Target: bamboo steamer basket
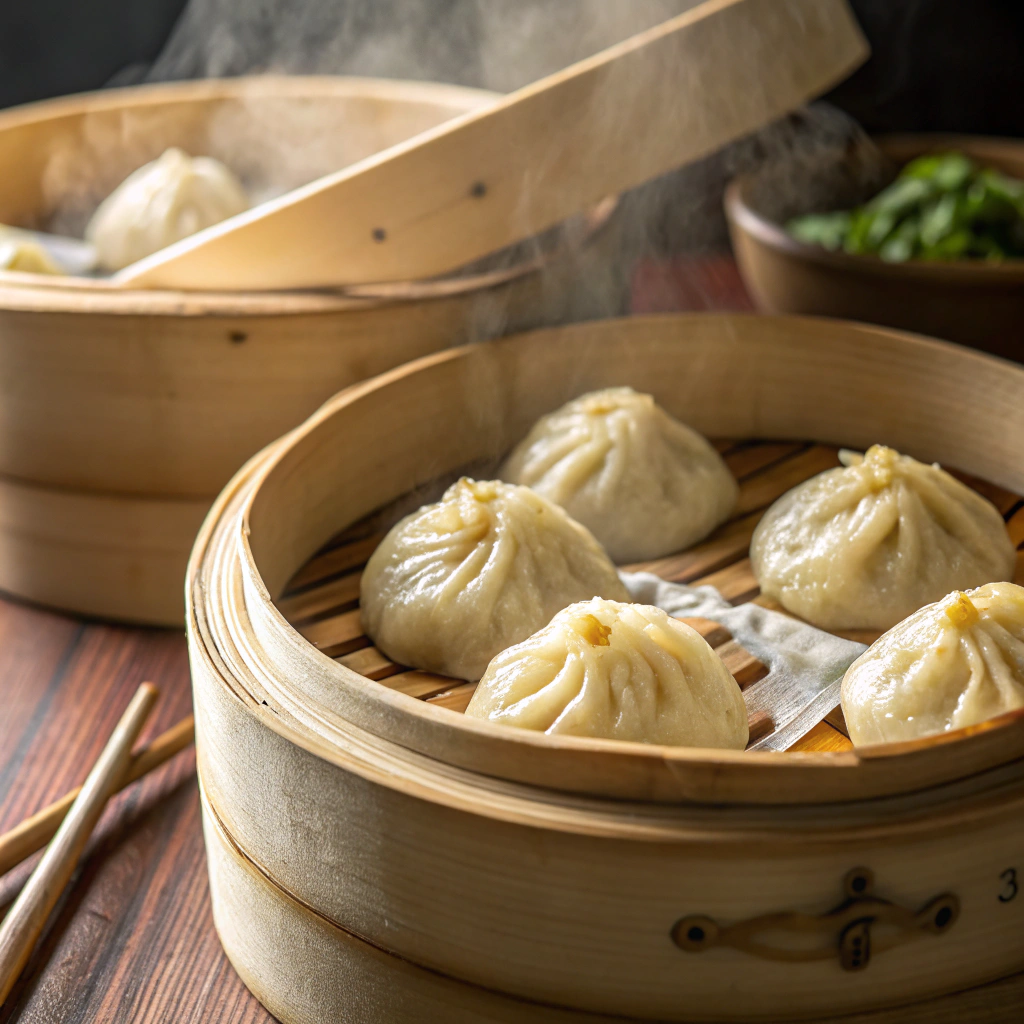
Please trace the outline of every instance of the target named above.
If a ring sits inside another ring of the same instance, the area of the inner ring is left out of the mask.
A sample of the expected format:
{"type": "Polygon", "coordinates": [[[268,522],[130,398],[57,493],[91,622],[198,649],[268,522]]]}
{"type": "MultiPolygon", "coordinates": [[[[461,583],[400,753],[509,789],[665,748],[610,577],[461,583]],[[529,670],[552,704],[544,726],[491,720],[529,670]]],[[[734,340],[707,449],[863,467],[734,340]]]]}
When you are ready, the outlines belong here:
{"type": "MultiPolygon", "coordinates": [[[[117,289],[100,279],[54,278],[0,271],[0,589],[66,610],[145,623],[181,624],[181,584],[192,540],[217,492],[249,456],[299,422],[342,387],[441,348],[519,329],[621,312],[628,292],[613,199],[561,229],[447,280],[338,291],[278,293],[190,293],[117,289]]],[[[493,100],[491,93],[445,85],[352,78],[267,76],[129,88],[38,103],[0,113],[0,223],[80,234],[91,211],[128,173],[172,145],[222,158],[240,174],[255,197],[292,188],[493,100]]]]}
{"type": "MultiPolygon", "coordinates": [[[[648,566],[666,576],[699,562],[726,596],[752,597],[743,554],[759,510],[780,491],[823,468],[824,445],[886,443],[976,475],[1024,540],[1024,369],[953,346],[880,328],[791,317],[693,315],[641,318],[546,330],[431,356],[349,389],[249,462],[217,500],[197,540],[186,581],[187,620],[214,919],[227,953],[249,987],[286,1024],[320,1021],[865,1020],[1010,1021],[1024,992],[1024,906],[1017,896],[1024,802],[1024,716],[1018,713],[941,738],[857,751],[826,723],[785,753],[688,750],[540,735],[464,718],[468,685],[391,666],[358,635],[358,569],[380,536],[374,512],[438,477],[500,457],[541,413],[586,390],[616,384],[634,385],[712,438],[774,439],[760,470],[741,482],[741,517],[695,550],[648,566]]],[[[752,465],[749,445],[735,457],[752,465]]]]}

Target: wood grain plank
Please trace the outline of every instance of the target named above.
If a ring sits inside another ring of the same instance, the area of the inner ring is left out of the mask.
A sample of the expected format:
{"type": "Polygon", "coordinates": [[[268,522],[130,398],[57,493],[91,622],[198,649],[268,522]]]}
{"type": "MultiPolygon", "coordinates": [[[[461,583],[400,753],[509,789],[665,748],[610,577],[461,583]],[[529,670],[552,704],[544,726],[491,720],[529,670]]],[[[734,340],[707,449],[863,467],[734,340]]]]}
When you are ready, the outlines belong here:
{"type": "MultiPolygon", "coordinates": [[[[833,634],[842,638],[858,643],[862,643],[869,646],[879,638],[884,631],[869,629],[854,629],[850,630],[832,630],[833,634]]],[[[759,595],[752,602],[761,606],[792,618],[798,618],[774,599],[759,595]]]]}
{"type": "MultiPolygon", "coordinates": [[[[67,666],[81,637],[83,627],[67,619],[61,619],[33,609],[13,604],[3,604],[0,616],[0,677],[4,701],[3,740],[0,744],[0,793],[9,795],[35,733],[50,712],[52,702],[60,690],[67,666]]],[[[0,795],[0,829],[14,824],[17,811],[0,795]]]]}
{"type": "Polygon", "coordinates": [[[714,649],[732,640],[732,634],[725,626],[712,620],[696,617],[680,617],[680,621],[694,629],[714,649]]]}
{"type": "Polygon", "coordinates": [[[841,705],[837,706],[823,720],[849,739],[849,731],[841,705]]]}
{"type": "Polygon", "coordinates": [[[396,664],[388,659],[376,648],[371,646],[336,658],[338,662],[351,670],[371,679],[379,681],[403,671],[403,667],[396,664]]]}
{"type": "Polygon", "coordinates": [[[465,683],[428,698],[427,702],[435,706],[449,709],[460,713],[464,713],[476,688],[477,683],[465,683]]]}
{"type": "Polygon", "coordinates": [[[1020,503],[1020,496],[997,485],[975,476],[953,469],[946,469],[950,474],[976,491],[988,500],[1005,516],[1020,503]]]}
{"type": "MultiPolygon", "coordinates": [[[[104,815],[78,877],[54,915],[15,992],[0,1011],[0,1022],[159,1022],[269,1024],[273,1020],[244,987],[222,954],[210,917],[193,752],[182,753],[113,800],[104,815]]],[[[185,637],[179,632],[90,624],[0,600],[0,695],[6,711],[0,759],[16,750],[10,785],[0,786],[0,828],[8,827],[80,783],[137,683],[149,678],[162,688],[147,737],[168,728],[192,709],[185,637]]],[[[10,902],[32,865],[31,860],[0,880],[0,907],[10,902]]]]}
{"type": "Polygon", "coordinates": [[[451,677],[433,674],[417,670],[410,670],[386,678],[381,681],[386,688],[420,699],[428,699],[451,690],[459,682],[451,677]]]}
{"type": "Polygon", "coordinates": [[[788,749],[792,752],[845,752],[853,749],[853,745],[850,740],[826,721],[822,721],[788,749]]]}
{"type": "Polygon", "coordinates": [[[363,634],[359,608],[317,621],[298,630],[302,636],[329,657],[334,657],[354,651],[361,647],[369,646],[370,642],[363,634]]]}
{"type": "Polygon", "coordinates": [[[775,730],[775,723],[771,716],[767,712],[759,711],[750,715],[748,719],[748,728],[749,732],[748,743],[748,747],[766,736],[770,735],[775,730]]]}
{"type": "Polygon", "coordinates": [[[714,532],[709,539],[685,551],[650,561],[623,566],[624,571],[649,572],[671,582],[686,583],[725,567],[746,556],[754,530],[761,517],[762,512],[755,512],[725,525],[714,532]]]}
{"type": "Polygon", "coordinates": [[[744,558],[724,568],[694,581],[696,585],[711,585],[719,591],[723,598],[733,604],[741,604],[751,600],[758,595],[759,589],[749,558],[744,558]]]}
{"type": "Polygon", "coordinates": [[[768,675],[768,667],[733,640],[720,646],[716,647],[716,652],[722,660],[728,670],[736,680],[742,690],[768,675]]]}
{"type": "MultiPolygon", "coordinates": [[[[145,680],[157,682],[168,673],[182,673],[186,682],[183,692],[163,695],[142,738],[147,739],[170,727],[191,711],[186,650],[182,635],[168,631],[144,631],[92,624],[76,630],[77,640],[65,659],[58,684],[52,692],[43,714],[26,724],[26,732],[16,739],[18,759],[11,767],[11,784],[0,787],[0,828],[6,829],[81,784],[134,690],[145,680]]],[[[0,602],[0,614],[13,606],[0,602]]]]}
{"type": "Polygon", "coordinates": [[[53,922],[44,944],[38,949],[8,1017],[0,1012],[0,1021],[124,1022],[128,1021],[257,1024],[274,1020],[245,989],[224,957],[212,926],[195,779],[171,780],[161,792],[109,823],[92,847],[87,864],[53,922]]]}
{"type": "Polygon", "coordinates": [[[362,573],[355,570],[278,601],[277,606],[282,615],[293,625],[301,625],[319,616],[329,613],[338,613],[346,606],[351,605],[359,600],[362,573]]]}
{"type": "Polygon", "coordinates": [[[739,446],[726,454],[723,459],[735,477],[741,481],[757,474],[776,463],[800,453],[811,446],[806,443],[776,442],[754,442],[739,446]]]}
{"type": "Polygon", "coordinates": [[[384,537],[379,531],[370,535],[350,540],[342,540],[340,545],[315,556],[292,577],[285,594],[292,594],[314,584],[322,582],[332,577],[359,567],[365,563],[384,537]]]}
{"type": "Polygon", "coordinates": [[[773,466],[767,471],[756,475],[741,483],[739,499],[734,519],[756,510],[765,508],[795,486],[828,469],[839,467],[838,449],[830,446],[815,445],[810,448],[773,466]]]}

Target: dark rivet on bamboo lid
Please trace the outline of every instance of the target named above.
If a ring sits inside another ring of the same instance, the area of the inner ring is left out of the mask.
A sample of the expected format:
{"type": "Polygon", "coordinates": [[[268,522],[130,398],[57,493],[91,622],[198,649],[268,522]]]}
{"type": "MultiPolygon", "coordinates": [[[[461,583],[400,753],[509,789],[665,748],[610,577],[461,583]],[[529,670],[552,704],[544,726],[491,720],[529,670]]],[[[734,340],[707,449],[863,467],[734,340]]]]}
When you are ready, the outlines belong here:
{"type": "Polygon", "coordinates": [[[483,198],[487,193],[487,185],[482,181],[477,181],[471,186],[470,195],[474,198],[483,198]]]}
{"type": "Polygon", "coordinates": [[[387,237],[387,233],[385,229],[381,228],[375,228],[372,232],[373,240],[379,243],[385,241],[387,237]]]}
{"type": "Polygon", "coordinates": [[[678,920],[671,932],[671,938],[678,947],[688,952],[699,952],[714,945],[718,937],[719,931],[718,926],[714,920],[702,915],[695,915],[678,920]]]}
{"type": "Polygon", "coordinates": [[[237,330],[229,332],[229,339],[232,343],[239,344],[244,342],[247,340],[248,336],[247,332],[237,330]]]}
{"type": "Polygon", "coordinates": [[[870,892],[873,884],[873,873],[868,868],[857,868],[850,871],[844,879],[844,891],[850,897],[856,897],[863,896],[870,892]]]}

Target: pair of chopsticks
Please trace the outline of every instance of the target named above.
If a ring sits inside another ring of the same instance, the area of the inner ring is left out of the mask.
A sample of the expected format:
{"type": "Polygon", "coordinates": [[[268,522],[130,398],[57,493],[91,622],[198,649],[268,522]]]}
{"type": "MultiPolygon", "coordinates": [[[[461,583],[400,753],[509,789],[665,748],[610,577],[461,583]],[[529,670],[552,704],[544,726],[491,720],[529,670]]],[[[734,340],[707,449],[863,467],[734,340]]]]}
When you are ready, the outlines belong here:
{"type": "Polygon", "coordinates": [[[194,719],[190,716],[133,755],[132,747],[143,728],[160,691],[151,683],[141,684],[83,785],[0,837],[0,876],[52,840],[0,926],[0,1006],[5,1001],[31,954],[49,916],[72,875],[87,842],[110,797],[190,744],[194,736],[194,719]]]}

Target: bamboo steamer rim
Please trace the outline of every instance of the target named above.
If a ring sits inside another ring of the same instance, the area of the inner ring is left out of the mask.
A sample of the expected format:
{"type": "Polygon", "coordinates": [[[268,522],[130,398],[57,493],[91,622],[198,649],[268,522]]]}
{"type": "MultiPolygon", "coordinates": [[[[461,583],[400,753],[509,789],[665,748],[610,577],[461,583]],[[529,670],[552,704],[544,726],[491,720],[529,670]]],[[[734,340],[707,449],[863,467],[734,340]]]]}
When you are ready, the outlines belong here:
{"type": "MultiPolygon", "coordinates": [[[[0,308],[19,312],[165,316],[255,316],[336,313],[401,302],[440,300],[499,287],[543,269],[572,247],[562,236],[503,269],[473,271],[434,280],[392,283],[335,290],[284,292],[193,292],[120,288],[107,280],[82,277],[54,277],[0,269],[0,308]]],[[[71,116],[143,110],[169,104],[262,98],[277,99],[368,97],[415,103],[430,101],[451,106],[453,117],[496,100],[499,94],[486,90],[442,83],[354,76],[267,74],[233,78],[147,84],[84,93],[25,104],[0,112],[0,137],[10,130],[71,116]]],[[[606,226],[620,203],[617,197],[608,197],[580,217],[579,244],[587,244],[606,226]]]]}
{"type": "MultiPolygon", "coordinates": [[[[764,346],[752,337],[773,334],[772,361],[779,357],[778,344],[793,336],[795,353],[810,359],[809,339],[835,350],[843,337],[844,370],[850,370],[849,358],[885,354],[925,377],[946,372],[983,390],[997,377],[1004,396],[1024,395],[1024,368],[945,343],[886,329],[814,318],[695,314],[645,317],[544,330],[427,357],[343,391],[306,422],[255,459],[239,510],[227,526],[238,589],[229,605],[236,620],[225,627],[235,641],[242,636],[249,664],[258,666],[263,684],[291,713],[328,727],[345,721],[451,764],[513,780],[614,798],[752,803],[824,802],[865,799],[920,790],[1024,757],[1024,712],[1015,712],[972,728],[912,742],[845,753],[759,753],[677,748],[538,734],[471,719],[390,690],[351,671],[320,653],[291,627],[276,608],[254,552],[268,484],[321,455],[319,432],[333,419],[419,375],[508,360],[498,376],[507,376],[518,350],[553,350],[581,337],[589,347],[599,335],[611,347],[626,337],[633,351],[645,334],[652,339],[677,327],[696,337],[703,330],[719,345],[730,338],[752,361],[764,346]],[[312,699],[303,688],[316,676],[331,680],[331,707],[312,699]]],[[[1004,485],[1023,490],[1019,467],[1000,465],[991,454],[970,469],[1004,485]]],[[[202,535],[192,556],[188,589],[192,590],[209,536],[202,535]]],[[[285,578],[328,538],[322,537],[289,568],[285,578]]],[[[760,422],[759,436],[780,437],[769,422],[760,422]]],[[[849,444],[850,437],[808,437],[802,438],[849,444]]],[[[952,450],[974,453],[959,435],[952,450]]],[[[1020,427],[1024,437],[1024,404],[1018,400],[1020,427]]],[[[815,356],[830,365],[837,355],[815,356]]]]}
{"type": "MultiPolygon", "coordinates": [[[[760,212],[750,196],[760,176],[756,171],[736,177],[727,187],[724,202],[729,218],[738,228],[769,248],[799,261],[870,277],[911,281],[934,286],[975,288],[987,286],[1000,289],[1024,288],[1024,258],[992,264],[980,259],[937,262],[919,260],[891,263],[871,255],[832,251],[797,239],[776,221],[760,212]]],[[[962,151],[978,161],[1013,165],[1024,170],[1024,140],[1003,137],[940,133],[895,133],[874,137],[873,141],[884,155],[901,164],[925,153],[946,150],[962,151]]]]}

